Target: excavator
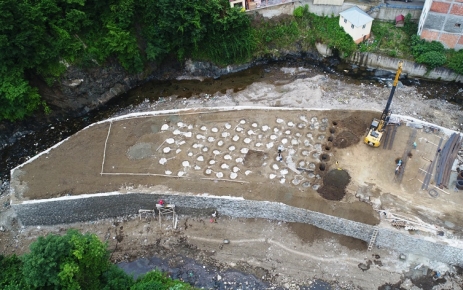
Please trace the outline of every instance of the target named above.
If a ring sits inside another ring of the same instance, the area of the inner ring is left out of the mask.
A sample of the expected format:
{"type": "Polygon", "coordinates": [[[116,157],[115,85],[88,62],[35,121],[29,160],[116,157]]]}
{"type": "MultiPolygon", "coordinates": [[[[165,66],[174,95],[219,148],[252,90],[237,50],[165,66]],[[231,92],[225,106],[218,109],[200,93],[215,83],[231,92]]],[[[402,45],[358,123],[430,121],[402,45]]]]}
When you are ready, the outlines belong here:
{"type": "Polygon", "coordinates": [[[370,126],[368,133],[364,139],[364,143],[370,146],[375,147],[379,147],[381,143],[381,139],[383,135],[386,124],[387,125],[391,113],[389,109],[398,83],[399,77],[402,71],[403,62],[400,60],[393,84],[386,106],[382,114],[380,119],[374,118],[370,126]]]}

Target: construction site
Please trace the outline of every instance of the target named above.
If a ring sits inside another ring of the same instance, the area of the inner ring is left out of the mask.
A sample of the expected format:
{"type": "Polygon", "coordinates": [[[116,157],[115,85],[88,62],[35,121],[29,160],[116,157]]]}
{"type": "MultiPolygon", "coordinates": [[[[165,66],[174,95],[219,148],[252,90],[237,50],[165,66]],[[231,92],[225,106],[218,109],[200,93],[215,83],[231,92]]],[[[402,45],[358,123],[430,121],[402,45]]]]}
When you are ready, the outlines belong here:
{"type": "MultiPolygon", "coordinates": [[[[132,113],[93,124],[11,170],[11,204],[16,221],[23,229],[13,239],[15,244],[2,242],[4,253],[20,253],[26,250],[33,237],[71,227],[95,233],[110,246],[112,262],[119,263],[156,255],[175,257],[182,255],[222,269],[245,271],[270,284],[292,289],[298,285],[309,285],[318,279],[337,282],[339,287],[349,289],[376,289],[384,285],[414,285],[423,289],[439,285],[447,289],[458,289],[449,275],[458,275],[463,259],[462,193],[463,176],[460,172],[462,138],[455,131],[411,117],[391,114],[381,130],[381,143],[378,147],[368,146],[364,140],[372,126],[372,120],[381,116],[379,111],[332,109],[243,106],[216,106],[132,113]]],[[[171,258],[174,264],[181,260],[171,258]]]]}

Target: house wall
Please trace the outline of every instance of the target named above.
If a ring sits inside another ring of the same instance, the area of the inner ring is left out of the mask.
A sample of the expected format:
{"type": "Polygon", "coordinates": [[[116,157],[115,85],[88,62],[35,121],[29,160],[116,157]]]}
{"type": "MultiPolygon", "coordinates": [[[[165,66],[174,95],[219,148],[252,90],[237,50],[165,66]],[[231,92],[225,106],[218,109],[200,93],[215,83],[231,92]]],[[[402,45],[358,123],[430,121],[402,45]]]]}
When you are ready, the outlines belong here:
{"type": "Polygon", "coordinates": [[[433,0],[426,0],[424,4],[423,8],[418,25],[418,35],[421,35],[425,21],[431,7],[433,0]]]}
{"type": "Polygon", "coordinates": [[[422,13],[422,11],[421,7],[389,7],[391,6],[385,7],[384,6],[379,9],[379,11],[369,14],[376,20],[388,21],[395,20],[396,16],[400,15],[404,15],[405,16],[408,14],[412,15],[411,16],[411,20],[415,21],[419,19],[422,13]]]}
{"type": "Polygon", "coordinates": [[[365,28],[361,27],[356,27],[355,25],[352,29],[352,23],[351,23],[346,19],[344,17],[340,16],[339,23],[340,26],[344,28],[345,32],[349,34],[356,43],[358,43],[365,39],[367,39],[370,35],[371,28],[372,24],[372,21],[371,21],[365,25],[365,28]]]}
{"type": "Polygon", "coordinates": [[[421,38],[432,42],[433,40],[441,42],[446,48],[453,48],[457,50],[463,49],[463,2],[460,0],[453,0],[444,2],[440,1],[435,1],[429,0],[430,3],[429,11],[423,14],[422,19],[420,19],[419,34],[421,38]]]}
{"type": "MultiPolygon", "coordinates": [[[[388,4],[388,7],[384,3],[373,8],[371,5],[364,5],[360,3],[347,3],[345,2],[341,5],[331,4],[333,5],[328,5],[316,4],[315,1],[326,1],[324,0],[310,0],[292,1],[287,0],[279,5],[270,6],[248,11],[248,13],[258,13],[267,18],[269,18],[283,14],[292,15],[295,8],[300,6],[309,5],[310,12],[320,16],[328,15],[329,16],[338,16],[340,12],[352,7],[356,6],[365,11],[373,10],[370,14],[373,18],[384,21],[395,20],[395,17],[400,14],[405,15],[409,13],[412,15],[412,20],[419,20],[421,13],[421,6],[396,6],[388,4]]],[[[327,0],[331,2],[335,0],[327,0]]]]}
{"type": "Polygon", "coordinates": [[[337,5],[335,6],[343,5],[344,1],[345,0],[313,0],[313,4],[318,5],[337,5]]]}
{"type": "MultiPolygon", "coordinates": [[[[450,81],[463,82],[463,76],[457,74],[450,69],[442,68],[436,68],[430,71],[428,69],[425,65],[405,60],[401,60],[404,62],[403,67],[403,73],[408,75],[408,77],[438,79],[445,81],[450,81]]],[[[349,57],[348,61],[351,63],[371,68],[388,70],[393,71],[397,69],[397,64],[400,60],[400,59],[372,53],[365,53],[357,52],[349,57]]]]}

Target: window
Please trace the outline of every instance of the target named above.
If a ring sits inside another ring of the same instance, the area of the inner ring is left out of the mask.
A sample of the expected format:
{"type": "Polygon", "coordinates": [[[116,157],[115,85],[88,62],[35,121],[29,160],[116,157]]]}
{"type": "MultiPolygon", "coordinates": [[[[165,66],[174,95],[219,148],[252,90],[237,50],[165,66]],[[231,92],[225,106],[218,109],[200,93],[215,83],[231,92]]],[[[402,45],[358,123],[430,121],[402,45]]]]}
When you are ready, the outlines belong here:
{"type": "Polygon", "coordinates": [[[351,23],[351,28],[354,29],[354,25],[352,24],[351,23]]]}
{"type": "Polygon", "coordinates": [[[364,25],[363,24],[362,29],[365,29],[366,27],[366,25],[364,25]]]}
{"type": "Polygon", "coordinates": [[[344,19],[344,23],[347,23],[347,19],[344,19]]]}
{"type": "Polygon", "coordinates": [[[457,28],[461,27],[461,24],[460,23],[455,23],[455,27],[459,27],[457,28]]]}

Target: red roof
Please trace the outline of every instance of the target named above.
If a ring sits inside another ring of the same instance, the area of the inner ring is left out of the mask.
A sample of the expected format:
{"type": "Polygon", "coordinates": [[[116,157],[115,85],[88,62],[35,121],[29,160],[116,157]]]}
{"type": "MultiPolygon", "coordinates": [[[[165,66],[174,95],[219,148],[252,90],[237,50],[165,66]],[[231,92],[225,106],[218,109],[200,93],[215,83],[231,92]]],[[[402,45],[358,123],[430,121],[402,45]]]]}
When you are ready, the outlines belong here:
{"type": "Polygon", "coordinates": [[[396,16],[396,19],[395,17],[396,22],[403,21],[404,21],[404,17],[401,13],[400,15],[396,16]]]}

